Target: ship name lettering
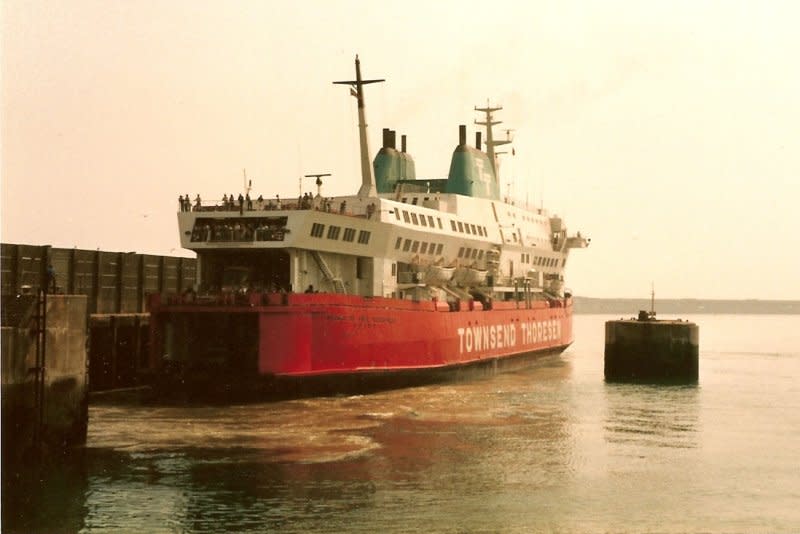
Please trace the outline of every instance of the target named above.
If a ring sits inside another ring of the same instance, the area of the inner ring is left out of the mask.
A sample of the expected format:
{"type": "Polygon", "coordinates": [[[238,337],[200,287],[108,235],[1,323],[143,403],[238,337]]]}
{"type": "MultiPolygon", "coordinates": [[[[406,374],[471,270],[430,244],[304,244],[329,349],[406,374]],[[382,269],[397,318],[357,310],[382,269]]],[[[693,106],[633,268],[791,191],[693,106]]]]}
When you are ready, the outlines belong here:
{"type": "Polygon", "coordinates": [[[557,340],[561,338],[561,323],[557,320],[549,320],[547,321],[533,321],[521,323],[522,337],[523,344],[533,344],[548,341],[557,340]]]}
{"type": "Polygon", "coordinates": [[[461,354],[466,353],[512,347],[516,345],[517,341],[517,329],[515,324],[503,324],[501,325],[487,325],[483,326],[477,325],[469,327],[462,327],[457,329],[457,333],[459,337],[459,350],[461,354]]]}

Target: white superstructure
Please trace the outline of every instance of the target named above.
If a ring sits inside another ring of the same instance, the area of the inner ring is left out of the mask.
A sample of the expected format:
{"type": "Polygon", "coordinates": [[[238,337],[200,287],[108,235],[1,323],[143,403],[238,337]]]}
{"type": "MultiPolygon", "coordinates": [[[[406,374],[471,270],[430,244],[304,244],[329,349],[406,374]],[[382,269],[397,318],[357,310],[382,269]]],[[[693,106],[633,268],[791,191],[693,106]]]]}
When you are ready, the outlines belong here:
{"type": "MultiPolygon", "coordinates": [[[[357,59],[357,80],[350,82],[358,99],[362,157],[362,184],[358,195],[328,198],[319,195],[290,201],[275,199],[248,202],[195,206],[192,211],[182,211],[178,217],[182,246],[198,253],[200,291],[226,287],[282,290],[300,292],[312,286],[317,291],[415,299],[437,297],[442,300],[471,297],[501,300],[564,296],[563,274],[570,249],[587,247],[589,240],[579,234],[569,235],[561,219],[541,209],[527,209],[505,201],[445,192],[431,192],[425,181],[399,184],[391,193],[377,193],[366,141],[362,85],[382,80],[362,80],[357,59]]],[[[486,115],[487,145],[494,166],[494,145],[506,143],[492,139],[492,113],[502,108],[480,108],[486,115]]],[[[496,181],[496,171],[489,176],[496,181]]]]}

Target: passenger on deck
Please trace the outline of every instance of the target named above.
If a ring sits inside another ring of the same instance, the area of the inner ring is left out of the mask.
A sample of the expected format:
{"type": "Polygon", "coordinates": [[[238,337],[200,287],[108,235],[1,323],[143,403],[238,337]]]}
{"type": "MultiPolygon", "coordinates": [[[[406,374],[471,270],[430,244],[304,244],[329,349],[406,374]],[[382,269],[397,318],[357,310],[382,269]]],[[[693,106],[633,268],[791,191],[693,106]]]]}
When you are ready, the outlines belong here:
{"type": "Polygon", "coordinates": [[[276,208],[277,210],[281,210],[282,208],[281,200],[279,196],[279,195],[276,194],[276,208]]]}
{"type": "Polygon", "coordinates": [[[244,206],[244,198],[242,194],[240,193],[238,197],[238,203],[239,207],[240,215],[243,214],[244,206]]]}
{"type": "MultiPolygon", "coordinates": [[[[195,199],[195,210],[199,211],[202,205],[201,197],[198,193],[195,199]]],[[[188,194],[187,197],[188,199],[188,194]]]]}
{"type": "Polygon", "coordinates": [[[372,217],[375,211],[375,206],[374,201],[367,206],[367,217],[368,219],[372,219],[372,217]]]}
{"type": "Polygon", "coordinates": [[[247,210],[252,210],[253,208],[253,204],[248,192],[245,196],[245,200],[247,208],[247,210]]]}
{"type": "Polygon", "coordinates": [[[181,194],[181,196],[179,196],[179,204],[180,210],[181,212],[185,211],[185,205],[184,198],[181,194]]]}
{"type": "Polygon", "coordinates": [[[314,289],[313,285],[310,284],[306,290],[305,291],[306,294],[311,294],[316,293],[315,289],[314,289]]]}
{"type": "Polygon", "coordinates": [[[344,214],[346,209],[346,200],[343,200],[340,205],[339,213],[342,214],[344,214]]]}

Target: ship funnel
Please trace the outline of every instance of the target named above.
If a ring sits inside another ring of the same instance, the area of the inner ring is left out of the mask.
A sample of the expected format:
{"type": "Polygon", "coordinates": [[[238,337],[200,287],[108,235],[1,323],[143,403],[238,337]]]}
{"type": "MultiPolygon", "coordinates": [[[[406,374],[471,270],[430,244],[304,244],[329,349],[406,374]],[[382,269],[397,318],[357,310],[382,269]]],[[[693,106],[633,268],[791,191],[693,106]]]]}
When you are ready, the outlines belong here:
{"type": "Polygon", "coordinates": [[[462,146],[466,144],[466,125],[459,125],[459,146],[462,146]]]}
{"type": "Polygon", "coordinates": [[[479,150],[481,150],[482,142],[482,135],[480,131],[477,131],[476,134],[476,148],[479,150]]]}
{"type": "Polygon", "coordinates": [[[406,135],[401,135],[401,152],[405,153],[406,151],[407,146],[406,141],[406,135]]]}
{"type": "Polygon", "coordinates": [[[393,149],[396,149],[396,131],[392,130],[390,130],[389,137],[389,147],[393,149]]]}
{"type": "Polygon", "coordinates": [[[382,131],[382,147],[384,148],[388,148],[389,146],[389,135],[390,129],[388,128],[383,128],[382,131]]]}

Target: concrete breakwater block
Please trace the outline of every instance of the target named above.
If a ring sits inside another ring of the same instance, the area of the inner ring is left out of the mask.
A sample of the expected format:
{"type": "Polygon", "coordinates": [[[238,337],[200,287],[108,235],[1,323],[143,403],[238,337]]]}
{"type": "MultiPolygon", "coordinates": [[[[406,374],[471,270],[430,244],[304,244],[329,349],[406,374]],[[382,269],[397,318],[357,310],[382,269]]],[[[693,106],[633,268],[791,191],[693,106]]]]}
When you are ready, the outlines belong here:
{"type": "Polygon", "coordinates": [[[605,378],[610,381],[629,380],[638,380],[697,381],[699,365],[699,329],[697,325],[688,321],[643,319],[641,313],[639,319],[607,321],[605,327],[605,345],[604,368],[605,378]]]}
{"type": "MultiPolygon", "coordinates": [[[[87,435],[88,411],[86,335],[87,297],[82,295],[47,295],[46,300],[20,299],[18,313],[5,317],[0,336],[2,344],[2,464],[4,491],[19,473],[50,461],[58,461],[67,449],[85,444],[87,435]]],[[[2,295],[3,306],[13,306],[18,297],[2,295]]]]}

